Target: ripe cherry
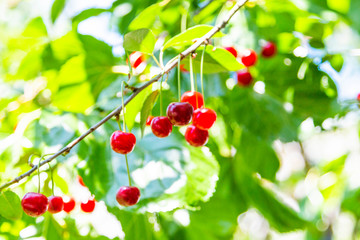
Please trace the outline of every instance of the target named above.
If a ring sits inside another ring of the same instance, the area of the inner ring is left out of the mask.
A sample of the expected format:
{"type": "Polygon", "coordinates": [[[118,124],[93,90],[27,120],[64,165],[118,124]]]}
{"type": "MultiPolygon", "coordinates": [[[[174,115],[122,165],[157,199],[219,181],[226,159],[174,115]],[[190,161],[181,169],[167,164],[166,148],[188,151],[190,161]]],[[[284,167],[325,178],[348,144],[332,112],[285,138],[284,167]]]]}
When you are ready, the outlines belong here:
{"type": "Polygon", "coordinates": [[[194,110],[198,108],[199,108],[203,107],[204,103],[204,99],[202,94],[198,92],[192,91],[186,91],[181,97],[181,102],[186,102],[190,103],[193,107],[194,110]]]}
{"type": "Polygon", "coordinates": [[[200,129],[205,130],[207,130],[211,128],[215,122],[217,117],[216,113],[214,110],[206,108],[199,108],[194,111],[193,118],[193,125],[200,129]]]}
{"type": "Polygon", "coordinates": [[[238,56],[236,49],[233,47],[223,47],[228,51],[233,55],[235,56],[233,57],[237,57],[237,54],[238,56]]]}
{"type": "Polygon", "coordinates": [[[263,47],[261,53],[263,57],[268,58],[269,58],[275,55],[277,51],[277,49],[276,45],[272,42],[267,42],[263,47]]]}
{"type": "Polygon", "coordinates": [[[30,192],[25,194],[21,202],[22,207],[25,213],[30,216],[33,217],[37,217],[43,215],[46,211],[48,207],[49,201],[48,203],[48,199],[45,195],[38,193],[32,192],[30,192]]]}
{"type": "Polygon", "coordinates": [[[151,129],[154,135],[160,138],[163,138],[169,136],[172,131],[172,124],[168,118],[166,117],[154,117],[153,121],[151,123],[151,129]]]}
{"type": "Polygon", "coordinates": [[[70,197],[66,197],[63,199],[64,203],[63,210],[68,213],[70,213],[75,207],[75,202],[74,198],[70,197]]]}
{"type": "Polygon", "coordinates": [[[141,52],[136,52],[138,51],[134,52],[129,55],[130,61],[130,63],[133,68],[137,68],[141,63],[145,61],[144,56],[141,52]]]}
{"type": "Polygon", "coordinates": [[[185,68],[185,64],[181,64],[180,66],[180,70],[183,72],[190,72],[185,68]]]}
{"type": "Polygon", "coordinates": [[[253,79],[252,75],[251,74],[251,73],[246,70],[242,70],[237,72],[237,80],[239,85],[242,86],[249,86],[251,83],[253,79]]]}
{"type": "Polygon", "coordinates": [[[119,204],[123,206],[130,206],[134,205],[139,201],[140,195],[140,191],[137,187],[131,186],[123,186],[121,187],[120,187],[116,195],[116,199],[119,204]]]}
{"type": "Polygon", "coordinates": [[[357,96],[357,100],[360,101],[360,92],[357,96]]]}
{"type": "Polygon", "coordinates": [[[48,198],[49,204],[48,211],[53,214],[60,212],[63,210],[64,204],[62,197],[58,196],[51,196],[48,198]]]}
{"type": "Polygon", "coordinates": [[[82,177],[78,175],[77,178],[78,181],[81,186],[86,187],[86,186],[83,181],[83,178],[82,177]]]}
{"type": "Polygon", "coordinates": [[[81,203],[81,205],[80,206],[82,211],[88,213],[93,212],[93,211],[95,208],[95,200],[92,198],[91,198],[85,203],[81,203]]]}
{"type": "Polygon", "coordinates": [[[241,55],[241,62],[247,67],[252,66],[256,63],[257,59],[257,55],[255,51],[250,49],[247,49],[243,51],[241,55]]]}
{"type": "Polygon", "coordinates": [[[146,121],[146,126],[150,126],[152,121],[154,118],[154,116],[148,116],[147,120],[146,121]]]}
{"type": "Polygon", "coordinates": [[[127,154],[132,152],[134,148],[136,143],[136,139],[134,135],[134,134],[126,132],[121,131],[117,130],[119,131],[116,131],[111,135],[110,142],[112,149],[116,152],[122,154],[127,154]]]}
{"type": "Polygon", "coordinates": [[[209,134],[207,130],[204,130],[200,129],[193,125],[191,125],[187,127],[185,134],[185,138],[188,143],[192,146],[196,147],[203,146],[207,143],[209,134]]]}
{"type": "Polygon", "coordinates": [[[171,123],[176,126],[182,126],[186,125],[191,122],[193,113],[193,108],[189,103],[185,102],[175,102],[168,105],[167,110],[167,116],[171,123]]]}

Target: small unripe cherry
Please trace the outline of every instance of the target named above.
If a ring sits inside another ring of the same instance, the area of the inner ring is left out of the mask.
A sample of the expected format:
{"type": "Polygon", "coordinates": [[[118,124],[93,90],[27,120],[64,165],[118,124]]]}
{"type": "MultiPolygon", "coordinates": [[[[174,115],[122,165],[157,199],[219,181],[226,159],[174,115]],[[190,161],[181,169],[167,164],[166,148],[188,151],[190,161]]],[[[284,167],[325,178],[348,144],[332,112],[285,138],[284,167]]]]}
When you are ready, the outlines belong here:
{"type": "Polygon", "coordinates": [[[148,116],[147,120],[146,121],[146,126],[150,126],[152,121],[154,118],[154,116],[148,116]]]}
{"type": "Polygon", "coordinates": [[[81,203],[80,206],[82,211],[88,213],[93,212],[94,208],[95,210],[95,205],[96,203],[94,199],[93,198],[89,198],[91,199],[88,199],[88,201],[84,203],[81,203]]]}
{"type": "Polygon", "coordinates": [[[198,92],[192,91],[188,91],[184,93],[183,93],[181,97],[181,102],[187,102],[192,105],[192,106],[195,111],[198,107],[199,108],[203,107],[204,103],[204,99],[202,94],[198,92]]]}
{"type": "Polygon", "coordinates": [[[261,53],[264,58],[269,58],[275,55],[277,51],[277,49],[276,45],[272,42],[267,42],[263,47],[261,53]]]}
{"type": "Polygon", "coordinates": [[[239,85],[242,86],[249,86],[252,82],[253,78],[251,74],[251,73],[246,70],[241,70],[237,72],[237,80],[239,85]]]}
{"type": "Polygon", "coordinates": [[[197,147],[203,146],[207,143],[209,135],[207,130],[204,130],[200,129],[193,125],[191,125],[187,127],[185,134],[185,138],[188,143],[192,146],[197,147]]]}
{"type": "Polygon", "coordinates": [[[215,111],[211,109],[207,108],[199,108],[194,111],[193,118],[193,125],[200,129],[205,130],[209,130],[214,124],[216,120],[217,116],[215,111]]]}
{"type": "Polygon", "coordinates": [[[116,199],[119,204],[123,206],[130,206],[134,205],[139,201],[140,195],[140,191],[137,187],[133,186],[123,186],[121,187],[120,187],[116,195],[116,199]]]}
{"type": "Polygon", "coordinates": [[[50,196],[48,199],[49,203],[48,212],[52,213],[53,214],[60,212],[63,210],[64,204],[62,197],[58,196],[50,196]]]}
{"type": "Polygon", "coordinates": [[[74,198],[65,196],[63,199],[64,203],[63,210],[64,211],[68,213],[70,213],[75,207],[75,202],[74,198]]]}
{"type": "Polygon", "coordinates": [[[236,49],[235,48],[230,46],[231,47],[223,47],[228,51],[236,58],[238,54],[237,53],[236,49]]]}
{"type": "Polygon", "coordinates": [[[111,136],[110,140],[110,144],[113,150],[118,153],[123,154],[128,154],[132,152],[135,146],[136,142],[136,138],[133,134],[129,132],[125,132],[121,131],[117,130],[119,131],[115,131],[111,136]]]}
{"type": "Polygon", "coordinates": [[[189,103],[185,102],[172,102],[167,108],[167,116],[171,123],[176,126],[183,126],[189,124],[191,121],[193,113],[193,108],[189,103]]]}
{"type": "Polygon", "coordinates": [[[38,217],[42,215],[47,211],[49,202],[48,203],[48,198],[44,195],[39,193],[31,192],[25,194],[21,202],[21,205],[23,209],[26,214],[32,217],[38,217]]]}
{"type": "Polygon", "coordinates": [[[166,117],[154,117],[154,118],[151,123],[151,129],[154,135],[160,138],[162,138],[166,137],[170,135],[172,131],[172,124],[168,118],[166,117]]]}
{"type": "Polygon", "coordinates": [[[247,49],[243,51],[241,55],[241,62],[247,67],[252,66],[256,63],[257,59],[257,55],[255,51],[251,49],[247,49]]]}

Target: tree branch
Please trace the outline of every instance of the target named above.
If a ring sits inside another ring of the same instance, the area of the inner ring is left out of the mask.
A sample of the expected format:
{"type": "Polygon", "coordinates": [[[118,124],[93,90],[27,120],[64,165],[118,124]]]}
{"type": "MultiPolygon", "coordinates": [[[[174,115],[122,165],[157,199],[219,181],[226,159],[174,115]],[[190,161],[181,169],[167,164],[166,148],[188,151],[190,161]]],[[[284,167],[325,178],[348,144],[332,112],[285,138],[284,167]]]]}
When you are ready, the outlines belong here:
{"type": "MultiPolygon", "coordinates": [[[[225,27],[231,18],[248,0],[239,0],[234,6],[228,13],[222,22],[213,27],[209,32],[199,39],[192,45],[181,53],[180,54],[181,60],[187,56],[193,52],[202,44],[208,42],[211,37],[225,27]]],[[[93,126],[80,136],[71,142],[66,146],[40,163],[40,167],[50,162],[59,156],[68,154],[75,145],[76,145],[91,133],[94,131],[113,117],[120,114],[122,107],[122,105],[114,110],[104,118],[93,126]]],[[[132,95],[128,97],[124,103],[125,106],[137,95],[148,86],[157,81],[165,74],[168,74],[170,70],[177,66],[179,60],[177,60],[172,62],[164,68],[162,72],[135,90],[132,95]]],[[[10,181],[0,186],[0,191],[18,182],[24,178],[30,176],[38,167],[38,165],[34,165],[30,170],[10,181]]]]}

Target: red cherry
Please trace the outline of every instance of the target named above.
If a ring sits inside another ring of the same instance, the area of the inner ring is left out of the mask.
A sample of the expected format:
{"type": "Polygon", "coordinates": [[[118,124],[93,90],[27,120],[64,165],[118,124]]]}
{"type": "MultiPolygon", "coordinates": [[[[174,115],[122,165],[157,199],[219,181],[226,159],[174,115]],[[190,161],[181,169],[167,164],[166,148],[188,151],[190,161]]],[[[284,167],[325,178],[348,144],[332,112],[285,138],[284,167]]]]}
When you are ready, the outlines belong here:
{"type": "Polygon", "coordinates": [[[203,146],[207,143],[209,134],[207,130],[204,130],[200,129],[193,125],[191,125],[187,127],[185,134],[185,138],[188,143],[192,146],[196,147],[203,146]]]}
{"type": "Polygon", "coordinates": [[[360,101],[360,92],[357,96],[357,100],[360,101]]]}
{"type": "Polygon", "coordinates": [[[263,47],[261,53],[264,58],[269,58],[275,55],[277,51],[277,48],[275,44],[271,42],[267,42],[263,47]]]}
{"type": "Polygon", "coordinates": [[[215,122],[217,117],[216,113],[214,110],[206,108],[199,108],[194,111],[193,118],[193,125],[200,129],[205,130],[207,130],[211,128],[215,122]]]}
{"type": "Polygon", "coordinates": [[[233,47],[223,47],[228,51],[233,55],[235,56],[233,57],[237,57],[237,54],[238,56],[236,49],[233,47]]]}
{"type": "Polygon", "coordinates": [[[252,66],[256,63],[257,57],[257,55],[255,51],[250,49],[246,49],[248,50],[243,51],[241,57],[241,62],[247,67],[252,66]]]}
{"type": "Polygon", "coordinates": [[[45,195],[38,193],[32,192],[30,192],[25,194],[21,202],[22,207],[25,213],[30,216],[33,217],[37,217],[43,215],[46,211],[48,207],[49,201],[48,203],[48,199],[45,195]]]}
{"type": "Polygon", "coordinates": [[[81,203],[80,208],[81,206],[82,211],[88,213],[93,212],[93,211],[95,207],[95,200],[92,198],[91,198],[85,203],[81,203]]]}
{"type": "Polygon", "coordinates": [[[51,196],[48,198],[49,204],[48,211],[53,214],[57,213],[63,210],[64,204],[62,197],[58,196],[51,196]]]}
{"type": "Polygon", "coordinates": [[[68,213],[70,213],[75,207],[75,202],[74,198],[70,197],[69,199],[69,197],[65,197],[64,202],[63,210],[68,213]]]}
{"type": "Polygon", "coordinates": [[[78,175],[77,178],[78,181],[80,185],[86,187],[86,186],[83,181],[83,178],[82,177],[78,175]]]}
{"type": "Polygon", "coordinates": [[[130,206],[134,205],[139,201],[140,195],[140,191],[137,187],[131,186],[123,186],[121,187],[120,187],[116,195],[116,199],[119,204],[123,206],[130,206]]]}
{"type": "Polygon", "coordinates": [[[176,126],[182,126],[186,125],[191,122],[193,113],[193,108],[189,103],[185,102],[175,102],[168,105],[167,110],[167,116],[171,123],[176,126]]]}
{"type": "Polygon", "coordinates": [[[180,70],[183,72],[190,72],[186,69],[185,68],[185,64],[181,64],[180,66],[180,70]]]}
{"type": "Polygon", "coordinates": [[[194,110],[198,108],[199,108],[203,107],[204,103],[204,99],[202,94],[198,92],[190,91],[188,91],[183,94],[182,94],[180,102],[186,102],[190,103],[193,107],[194,110]]]}
{"type": "Polygon", "coordinates": [[[110,142],[112,149],[116,152],[122,154],[127,154],[132,152],[135,146],[136,142],[136,138],[134,135],[134,134],[121,131],[117,130],[119,131],[116,131],[111,135],[110,142]]]}
{"type": "Polygon", "coordinates": [[[237,76],[238,84],[241,86],[246,86],[250,85],[253,79],[253,78],[251,74],[251,73],[246,70],[242,70],[237,72],[237,76]]]}
{"type": "Polygon", "coordinates": [[[151,123],[151,128],[154,135],[160,138],[163,138],[169,136],[172,131],[172,124],[168,118],[166,117],[155,117],[151,123]]]}
{"type": "Polygon", "coordinates": [[[141,63],[145,61],[144,56],[141,52],[136,52],[138,51],[134,52],[129,55],[130,63],[133,68],[137,68],[141,63]]]}
{"type": "Polygon", "coordinates": [[[146,126],[150,126],[152,121],[154,118],[154,116],[148,116],[147,120],[146,121],[146,126]]]}

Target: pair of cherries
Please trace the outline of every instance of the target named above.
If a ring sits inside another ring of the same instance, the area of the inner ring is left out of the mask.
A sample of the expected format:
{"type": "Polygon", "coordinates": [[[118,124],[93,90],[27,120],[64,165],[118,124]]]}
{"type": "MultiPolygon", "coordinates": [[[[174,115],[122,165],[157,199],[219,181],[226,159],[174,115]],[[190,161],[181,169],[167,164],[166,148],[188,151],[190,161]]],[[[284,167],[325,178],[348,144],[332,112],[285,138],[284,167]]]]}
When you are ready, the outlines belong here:
{"type": "Polygon", "coordinates": [[[192,121],[193,124],[187,127],[185,134],[185,138],[187,142],[191,145],[196,147],[205,145],[208,140],[208,131],[213,125],[216,120],[216,113],[211,109],[207,108],[203,108],[204,102],[203,96],[200,92],[189,91],[184,93],[181,97],[181,102],[175,102],[170,104],[167,108],[166,117],[162,116],[158,117],[150,117],[147,122],[147,124],[150,124],[152,131],[154,135],[161,138],[169,136],[172,131],[172,126],[183,126],[188,125],[192,121]]]}
{"type": "MultiPolygon", "coordinates": [[[[240,59],[243,65],[247,67],[252,67],[250,66],[256,65],[255,64],[257,60],[257,55],[255,51],[251,49],[247,49],[242,52],[240,59]]],[[[250,72],[246,69],[237,72],[237,80],[239,85],[244,86],[248,86],[252,83],[253,78],[250,72]]],[[[277,49],[276,45],[272,42],[268,42],[262,47],[261,54],[264,58],[268,58],[272,57],[276,54],[277,50],[277,49]]],[[[231,53],[236,57],[239,55],[234,47],[225,47],[225,49],[229,51],[231,53]]]]}
{"type": "MultiPolygon", "coordinates": [[[[116,152],[122,154],[128,154],[132,152],[136,144],[136,139],[135,135],[129,132],[124,132],[119,130],[114,132],[111,136],[110,141],[111,148],[116,152]]],[[[140,197],[140,191],[137,187],[133,186],[123,186],[118,189],[116,196],[116,199],[119,204],[123,206],[130,206],[134,205],[139,201],[140,197]]]]}

